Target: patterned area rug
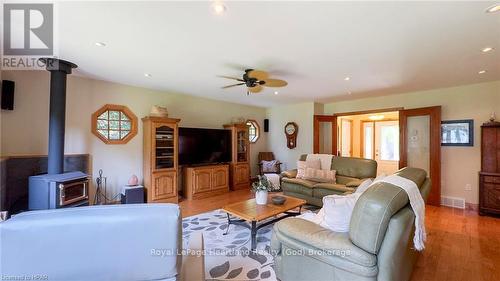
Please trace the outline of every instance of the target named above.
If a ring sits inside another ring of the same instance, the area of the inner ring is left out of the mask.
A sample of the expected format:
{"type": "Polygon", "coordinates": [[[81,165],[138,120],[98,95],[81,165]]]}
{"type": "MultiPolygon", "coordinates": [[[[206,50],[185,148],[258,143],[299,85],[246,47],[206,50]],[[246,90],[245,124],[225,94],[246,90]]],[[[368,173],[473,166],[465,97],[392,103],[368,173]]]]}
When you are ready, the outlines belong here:
{"type": "Polygon", "coordinates": [[[276,280],[276,276],[273,268],[273,258],[270,252],[270,242],[272,231],[272,225],[269,225],[259,230],[257,234],[257,252],[250,251],[251,239],[250,230],[242,226],[231,224],[227,235],[223,235],[227,229],[227,214],[221,210],[214,211],[205,213],[183,219],[182,224],[183,228],[184,248],[187,248],[187,242],[189,237],[192,233],[200,231],[203,232],[206,252],[205,261],[206,280],[276,280]]]}

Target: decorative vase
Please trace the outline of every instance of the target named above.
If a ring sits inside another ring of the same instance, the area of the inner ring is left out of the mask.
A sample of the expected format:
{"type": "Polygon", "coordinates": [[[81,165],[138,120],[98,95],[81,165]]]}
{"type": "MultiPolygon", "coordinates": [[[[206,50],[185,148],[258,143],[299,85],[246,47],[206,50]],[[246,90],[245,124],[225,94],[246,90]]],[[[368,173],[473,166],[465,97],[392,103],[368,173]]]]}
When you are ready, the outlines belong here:
{"type": "Polygon", "coordinates": [[[268,196],[268,192],[265,190],[258,190],[260,191],[256,191],[255,196],[256,204],[261,205],[266,205],[267,203],[268,196]]]}

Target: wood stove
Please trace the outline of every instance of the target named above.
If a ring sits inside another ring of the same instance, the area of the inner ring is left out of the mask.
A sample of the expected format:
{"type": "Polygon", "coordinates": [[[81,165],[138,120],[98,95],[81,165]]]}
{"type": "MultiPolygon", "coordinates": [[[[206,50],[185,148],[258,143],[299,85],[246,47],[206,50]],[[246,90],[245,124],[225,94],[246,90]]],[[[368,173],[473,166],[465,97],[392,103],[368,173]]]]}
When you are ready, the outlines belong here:
{"type": "Polygon", "coordinates": [[[73,68],[78,67],[70,62],[53,58],[42,58],[41,61],[46,64],[46,69],[51,72],[50,85],[50,101],[49,124],[48,173],[45,175],[33,176],[29,178],[29,210],[52,209],[88,205],[89,201],[88,190],[89,183],[87,175],[81,172],[76,172],[64,173],[64,145],[65,123],[66,91],[66,83],[67,75],[71,73],[73,68]]]}
{"type": "Polygon", "coordinates": [[[89,205],[89,200],[88,189],[89,183],[88,176],[81,172],[72,172],[68,173],[51,175],[49,174],[45,175],[33,176],[29,178],[29,210],[35,210],[52,209],[61,208],[83,206],[89,205]]]}

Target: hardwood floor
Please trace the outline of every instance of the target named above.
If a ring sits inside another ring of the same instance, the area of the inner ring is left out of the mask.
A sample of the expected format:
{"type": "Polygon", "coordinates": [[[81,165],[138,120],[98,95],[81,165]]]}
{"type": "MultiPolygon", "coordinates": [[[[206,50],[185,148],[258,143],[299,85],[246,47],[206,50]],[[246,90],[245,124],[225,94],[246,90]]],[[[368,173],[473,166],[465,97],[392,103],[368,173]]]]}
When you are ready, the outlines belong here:
{"type": "MultiPolygon", "coordinates": [[[[463,281],[476,280],[500,280],[500,218],[480,216],[475,212],[443,207],[426,206],[426,225],[428,238],[425,249],[419,258],[413,272],[412,281],[443,280],[463,281]]],[[[179,203],[184,217],[189,216],[221,208],[223,205],[254,197],[249,190],[240,190],[213,197],[193,201],[183,200],[179,203]]]]}
{"type": "Polygon", "coordinates": [[[426,225],[428,236],[425,251],[420,255],[414,271],[412,280],[452,280],[456,281],[465,280],[500,280],[500,218],[480,216],[475,212],[443,207],[426,206],[426,225]]]}

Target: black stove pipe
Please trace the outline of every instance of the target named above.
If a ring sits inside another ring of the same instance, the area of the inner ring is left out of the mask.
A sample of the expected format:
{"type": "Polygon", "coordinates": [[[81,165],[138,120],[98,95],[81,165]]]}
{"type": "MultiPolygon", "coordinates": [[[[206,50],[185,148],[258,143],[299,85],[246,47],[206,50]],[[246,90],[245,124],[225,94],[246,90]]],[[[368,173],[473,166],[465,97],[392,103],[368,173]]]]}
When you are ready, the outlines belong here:
{"type": "Polygon", "coordinates": [[[76,68],[77,65],[67,61],[53,58],[42,58],[40,59],[45,65],[47,70],[51,73],[50,86],[50,102],[49,125],[49,136],[48,159],[48,174],[59,174],[64,172],[64,149],[65,127],[66,87],[66,81],[67,75],[72,73],[72,68],[76,68]]]}

